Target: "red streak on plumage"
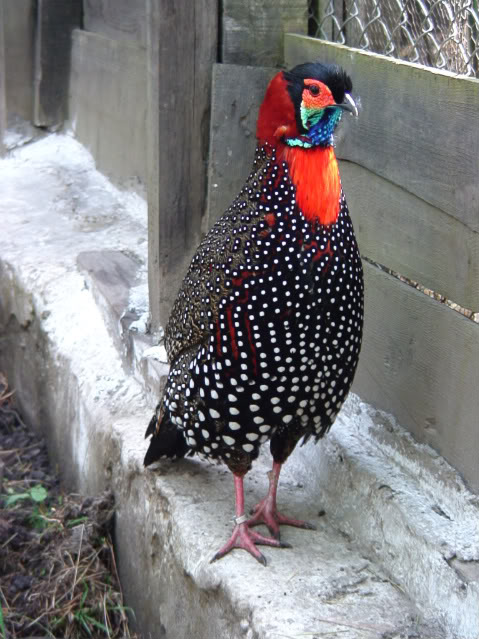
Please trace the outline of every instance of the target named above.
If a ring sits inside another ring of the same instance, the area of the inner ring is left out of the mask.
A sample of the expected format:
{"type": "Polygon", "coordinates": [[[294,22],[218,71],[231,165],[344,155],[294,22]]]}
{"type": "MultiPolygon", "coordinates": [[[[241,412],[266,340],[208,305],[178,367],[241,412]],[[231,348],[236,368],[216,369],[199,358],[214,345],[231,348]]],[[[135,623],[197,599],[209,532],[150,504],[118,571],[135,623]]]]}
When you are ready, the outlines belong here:
{"type": "Polygon", "coordinates": [[[321,250],[317,249],[315,254],[313,258],[313,262],[314,262],[320,259],[323,255],[327,255],[332,258],[333,254],[330,244],[330,240],[328,240],[327,244],[325,249],[321,251],[321,250]]]}
{"type": "MultiPolygon", "coordinates": [[[[314,255],[311,261],[315,262],[325,255],[332,257],[333,253],[330,244],[330,240],[328,240],[326,247],[323,251],[319,249],[318,244],[316,240],[312,240],[309,244],[304,245],[304,249],[309,250],[314,248],[314,255]]],[[[300,243],[301,246],[301,240],[300,243]]]]}
{"type": "Polygon", "coordinates": [[[276,217],[274,213],[268,213],[264,216],[264,220],[268,225],[270,227],[274,226],[274,225],[276,221],[276,217]]]}
{"type": "Polygon", "coordinates": [[[236,339],[236,333],[233,322],[232,317],[232,308],[230,305],[226,310],[226,314],[228,326],[229,336],[230,334],[232,353],[233,357],[237,360],[239,356],[238,346],[236,339]]]}
{"type": "MultiPolygon", "coordinates": [[[[231,279],[233,286],[238,287],[242,286],[243,282],[246,278],[251,277],[257,275],[257,273],[253,271],[242,271],[240,275],[231,279]]],[[[237,300],[240,301],[244,301],[248,298],[247,297],[243,300],[237,300]]],[[[247,290],[246,292],[248,294],[249,294],[247,290]]]]}
{"type": "Polygon", "coordinates": [[[296,188],[296,199],[299,207],[305,218],[311,222],[318,220],[321,224],[328,225],[336,222],[339,213],[341,185],[338,166],[333,147],[304,149],[300,147],[291,147],[283,146],[280,159],[287,161],[292,181],[296,188]]]}
{"type": "Polygon", "coordinates": [[[259,234],[260,237],[265,237],[269,235],[271,227],[275,225],[276,221],[276,217],[274,213],[267,213],[264,217],[264,222],[268,225],[269,229],[263,229],[259,234]]]}

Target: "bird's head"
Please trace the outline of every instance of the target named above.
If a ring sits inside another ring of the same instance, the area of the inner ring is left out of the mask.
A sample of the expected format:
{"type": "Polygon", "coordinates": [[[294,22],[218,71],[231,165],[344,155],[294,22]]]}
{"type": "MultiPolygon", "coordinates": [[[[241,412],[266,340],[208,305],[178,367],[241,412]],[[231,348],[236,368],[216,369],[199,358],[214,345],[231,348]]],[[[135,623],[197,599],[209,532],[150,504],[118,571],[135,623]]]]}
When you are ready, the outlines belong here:
{"type": "Polygon", "coordinates": [[[274,147],[282,144],[292,147],[310,148],[331,146],[333,142],[333,133],[345,110],[357,116],[357,108],[351,96],[352,84],[351,80],[344,70],[338,66],[312,62],[299,65],[288,71],[281,71],[271,80],[260,108],[257,127],[257,137],[261,144],[266,143],[274,147]]]}

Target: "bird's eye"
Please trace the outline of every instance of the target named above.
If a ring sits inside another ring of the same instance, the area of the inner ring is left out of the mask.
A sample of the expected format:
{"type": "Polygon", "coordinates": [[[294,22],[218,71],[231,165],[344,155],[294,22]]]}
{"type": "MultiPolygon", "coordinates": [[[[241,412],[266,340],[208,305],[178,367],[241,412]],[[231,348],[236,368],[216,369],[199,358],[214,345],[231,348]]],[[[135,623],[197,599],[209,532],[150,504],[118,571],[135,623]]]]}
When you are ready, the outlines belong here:
{"type": "Polygon", "coordinates": [[[311,85],[307,88],[309,88],[309,92],[314,96],[318,96],[320,92],[320,90],[318,86],[316,85],[311,85]]]}

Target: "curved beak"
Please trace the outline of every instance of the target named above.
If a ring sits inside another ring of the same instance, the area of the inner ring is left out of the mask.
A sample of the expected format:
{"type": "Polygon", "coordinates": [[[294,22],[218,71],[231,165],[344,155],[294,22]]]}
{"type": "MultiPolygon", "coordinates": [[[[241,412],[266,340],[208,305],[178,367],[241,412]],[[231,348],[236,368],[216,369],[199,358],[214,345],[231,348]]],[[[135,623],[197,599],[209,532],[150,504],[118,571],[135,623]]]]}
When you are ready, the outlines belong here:
{"type": "Polygon", "coordinates": [[[350,112],[353,116],[358,117],[358,109],[353,99],[349,93],[345,93],[344,102],[340,104],[335,105],[336,107],[350,112]]]}

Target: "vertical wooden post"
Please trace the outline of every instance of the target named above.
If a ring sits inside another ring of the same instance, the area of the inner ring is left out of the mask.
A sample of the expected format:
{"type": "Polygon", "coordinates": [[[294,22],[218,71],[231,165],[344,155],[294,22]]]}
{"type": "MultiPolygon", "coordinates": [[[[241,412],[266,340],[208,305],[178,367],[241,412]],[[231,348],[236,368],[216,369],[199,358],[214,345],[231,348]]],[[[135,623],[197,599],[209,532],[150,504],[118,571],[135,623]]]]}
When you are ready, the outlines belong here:
{"type": "Polygon", "coordinates": [[[82,5],[81,0],[38,0],[37,9],[37,18],[35,40],[34,69],[34,124],[38,126],[52,126],[62,124],[66,114],[71,53],[71,34],[73,29],[81,26],[82,5]]]}
{"type": "Polygon", "coordinates": [[[0,0],[0,157],[5,154],[4,138],[6,127],[6,90],[5,67],[5,50],[4,27],[4,13],[3,0],[0,0]]]}
{"type": "MultiPolygon", "coordinates": [[[[314,37],[319,37],[322,35],[316,31],[316,30],[324,19],[329,7],[330,0],[309,0],[309,11],[311,16],[312,22],[309,34],[314,37]]],[[[333,40],[334,36],[333,20],[329,20],[322,25],[322,30],[328,40],[333,40]]]]}
{"type": "Polygon", "coordinates": [[[3,12],[5,59],[5,91],[7,106],[7,128],[21,126],[22,122],[31,122],[33,106],[33,43],[35,16],[35,0],[16,0],[12,2],[4,1],[3,12]]]}
{"type": "MultiPolygon", "coordinates": [[[[321,34],[316,34],[315,30],[310,28],[316,23],[319,26],[325,18],[325,16],[330,15],[331,9],[333,10],[333,15],[341,26],[343,22],[344,0],[309,0],[308,7],[311,22],[309,32],[310,35],[316,36],[320,37],[321,34]]],[[[339,32],[337,27],[332,18],[322,24],[322,31],[325,35],[326,40],[335,41],[339,32]]]]}
{"type": "Polygon", "coordinates": [[[218,0],[197,0],[193,2],[172,2],[168,0],[147,0],[148,90],[148,190],[149,292],[152,330],[165,325],[173,302],[192,254],[200,238],[201,220],[205,205],[212,66],[217,56],[218,0]]]}
{"type": "Polygon", "coordinates": [[[283,44],[284,34],[288,32],[307,34],[308,26],[307,4],[306,0],[250,0],[246,2],[240,2],[236,0],[221,0],[221,13],[222,17],[221,32],[221,62],[229,64],[276,67],[283,65],[283,44]]]}

